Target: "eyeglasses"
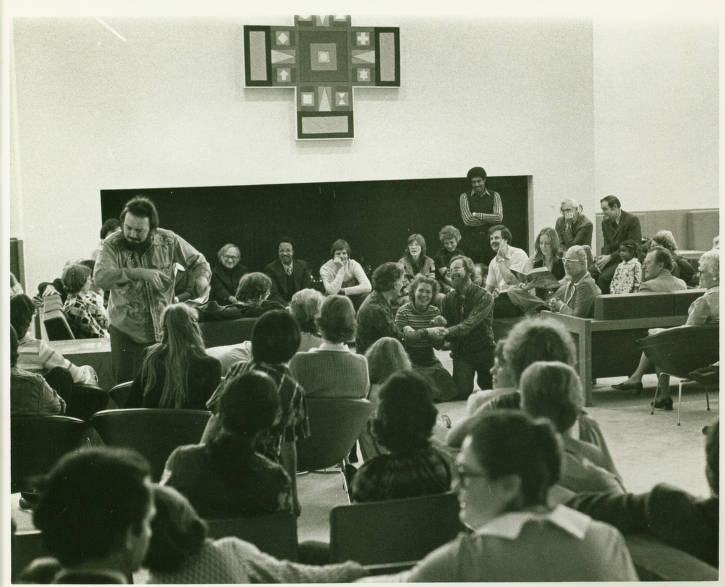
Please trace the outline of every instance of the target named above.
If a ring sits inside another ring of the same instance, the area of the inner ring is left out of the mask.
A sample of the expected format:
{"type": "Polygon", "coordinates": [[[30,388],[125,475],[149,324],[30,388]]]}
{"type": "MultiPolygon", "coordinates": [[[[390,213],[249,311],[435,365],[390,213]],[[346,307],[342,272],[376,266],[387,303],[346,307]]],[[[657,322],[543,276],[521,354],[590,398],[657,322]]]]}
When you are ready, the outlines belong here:
{"type": "Polygon", "coordinates": [[[456,476],[459,484],[463,486],[467,486],[467,480],[474,478],[483,478],[488,477],[488,474],[483,472],[475,472],[467,471],[464,467],[458,466],[455,470],[456,476]]]}
{"type": "Polygon", "coordinates": [[[235,260],[240,259],[240,256],[234,255],[230,255],[224,254],[226,255],[222,255],[223,258],[231,260],[235,260]]]}

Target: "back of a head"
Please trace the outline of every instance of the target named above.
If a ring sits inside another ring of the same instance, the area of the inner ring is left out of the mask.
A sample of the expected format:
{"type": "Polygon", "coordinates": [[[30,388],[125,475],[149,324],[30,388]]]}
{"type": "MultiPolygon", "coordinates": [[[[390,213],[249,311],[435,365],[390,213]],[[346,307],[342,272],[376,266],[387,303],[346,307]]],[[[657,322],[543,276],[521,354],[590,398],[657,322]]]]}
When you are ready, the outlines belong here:
{"type": "Polygon", "coordinates": [[[563,433],[570,429],[576,422],[582,410],[584,398],[583,397],[581,383],[577,374],[572,367],[560,362],[546,362],[542,361],[531,364],[522,374],[519,387],[521,392],[523,409],[534,418],[548,418],[559,433],[563,433]]]}
{"type": "Polygon", "coordinates": [[[375,291],[380,292],[385,292],[391,290],[398,279],[404,275],[404,270],[402,264],[395,262],[385,262],[375,269],[372,276],[372,286],[375,291]]]}
{"type": "Polygon", "coordinates": [[[511,509],[535,505],[543,505],[547,503],[548,490],[558,481],[561,469],[561,450],[555,431],[547,420],[534,420],[524,412],[505,410],[491,410],[484,413],[477,421],[470,434],[472,448],[481,466],[493,480],[508,475],[518,475],[521,481],[523,504],[510,504],[511,509]]]}
{"type": "Polygon", "coordinates": [[[78,263],[73,263],[64,268],[61,278],[67,293],[72,294],[76,294],[82,289],[91,273],[91,270],[85,265],[78,263]]]}
{"type": "Polygon", "coordinates": [[[252,272],[243,275],[240,279],[235,296],[240,302],[254,302],[265,298],[270,293],[272,284],[271,280],[266,274],[259,272],[252,272]]]}
{"type": "Polygon", "coordinates": [[[251,336],[253,357],[255,361],[275,364],[286,363],[296,353],[300,343],[300,329],[294,318],[286,310],[272,310],[263,314],[255,323],[251,336]]]}
{"type": "Polygon", "coordinates": [[[35,307],[31,299],[26,294],[15,294],[10,299],[10,321],[19,339],[24,337],[35,313],[35,307]]]}
{"type": "Polygon", "coordinates": [[[407,453],[427,447],[438,412],[433,403],[433,391],[427,379],[413,371],[400,371],[390,376],[382,386],[379,396],[380,401],[376,417],[373,422],[373,431],[377,439],[393,453],[407,453]]]}
{"type": "Polygon", "coordinates": [[[366,351],[365,356],[368,362],[368,366],[369,376],[371,384],[381,383],[396,371],[412,369],[412,365],[403,345],[397,339],[390,337],[383,337],[374,342],[366,351]]]}
{"type": "Polygon", "coordinates": [[[719,495],[719,418],[714,424],[710,426],[707,432],[705,449],[706,451],[706,474],[709,486],[714,495],[719,495]]]}
{"type": "Polygon", "coordinates": [[[121,228],[120,221],[116,218],[110,218],[103,222],[100,232],[100,236],[101,240],[105,239],[108,234],[113,232],[121,228]]]}
{"type": "Polygon", "coordinates": [[[202,520],[187,499],[173,487],[154,485],[153,494],[156,513],[151,523],[152,533],[144,564],[151,572],[173,572],[179,569],[189,557],[199,552],[205,540],[207,533],[206,523],[202,520]]]}
{"type": "Polygon", "coordinates": [[[516,382],[518,382],[525,368],[536,361],[558,361],[570,365],[574,365],[575,350],[572,338],[563,325],[554,320],[545,318],[527,318],[517,323],[511,330],[507,336],[504,351],[505,362],[516,382]]]}
{"type": "Polygon", "coordinates": [[[294,293],[290,301],[290,312],[297,322],[302,332],[317,334],[317,329],[316,320],[320,313],[321,307],[325,298],[319,291],[311,288],[305,288],[294,293]]]}
{"type": "Polygon", "coordinates": [[[104,447],[86,449],[64,455],[42,481],[40,499],[33,513],[34,526],[42,531],[45,547],[65,566],[76,566],[90,560],[99,559],[126,548],[125,537],[130,526],[134,533],[139,533],[151,504],[151,491],[149,482],[150,468],[145,459],[133,450],[104,447]]]}
{"type": "Polygon", "coordinates": [[[356,320],[354,308],[351,301],[348,297],[339,295],[333,295],[327,297],[323,303],[318,321],[320,332],[324,339],[332,343],[342,343],[350,341],[355,338],[356,326],[356,320]]]}
{"type": "Polygon", "coordinates": [[[252,438],[261,431],[270,428],[275,422],[280,402],[277,388],[273,379],[265,373],[260,371],[247,371],[247,372],[227,380],[224,384],[224,390],[220,402],[219,414],[224,430],[242,437],[252,438]]]}
{"type": "Polygon", "coordinates": [[[162,342],[168,345],[170,351],[184,351],[190,346],[196,348],[204,348],[204,343],[198,323],[198,311],[185,303],[175,303],[167,306],[164,310],[161,317],[163,334],[162,342]]]}

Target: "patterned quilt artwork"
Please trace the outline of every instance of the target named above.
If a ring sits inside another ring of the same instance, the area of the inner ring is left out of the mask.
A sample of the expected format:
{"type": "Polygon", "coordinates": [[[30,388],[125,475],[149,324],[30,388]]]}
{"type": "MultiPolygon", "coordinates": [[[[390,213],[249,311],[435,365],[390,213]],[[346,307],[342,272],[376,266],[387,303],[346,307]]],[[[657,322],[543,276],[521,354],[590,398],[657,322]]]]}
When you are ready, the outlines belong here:
{"type": "Polygon", "coordinates": [[[400,64],[399,27],[351,27],[351,17],[347,16],[295,16],[295,26],[244,26],[245,87],[293,87],[296,91],[297,121],[297,139],[353,138],[353,86],[400,87],[400,64]]]}

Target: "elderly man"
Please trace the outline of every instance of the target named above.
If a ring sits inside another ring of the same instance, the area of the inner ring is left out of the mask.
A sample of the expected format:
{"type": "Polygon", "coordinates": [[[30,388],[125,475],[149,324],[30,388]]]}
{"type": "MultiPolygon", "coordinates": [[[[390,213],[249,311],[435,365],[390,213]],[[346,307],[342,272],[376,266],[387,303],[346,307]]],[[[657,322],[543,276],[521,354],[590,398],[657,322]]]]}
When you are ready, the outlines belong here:
{"type": "Polygon", "coordinates": [[[615,195],[609,195],[600,200],[601,207],[604,217],[602,224],[603,240],[602,253],[595,262],[596,268],[599,272],[597,283],[603,294],[607,294],[617,266],[621,260],[618,254],[621,243],[627,240],[632,240],[639,244],[641,240],[641,228],[639,218],[622,210],[620,201],[615,195]]]}
{"type": "Polygon", "coordinates": [[[653,247],[646,256],[643,265],[644,281],[640,284],[639,292],[670,292],[686,290],[687,286],[683,280],[673,276],[671,273],[673,266],[673,260],[669,251],[663,247],[653,247]]]}
{"type": "Polygon", "coordinates": [[[528,256],[525,251],[509,244],[512,238],[511,231],[505,226],[500,224],[490,227],[489,232],[489,240],[491,248],[496,254],[490,263],[485,285],[486,290],[494,296],[495,301],[494,315],[498,318],[521,315],[521,309],[512,303],[508,295],[500,295],[519,285],[520,281],[511,271],[522,271],[528,260],[528,256]]]}
{"type": "Polygon", "coordinates": [[[282,237],[277,243],[278,259],[266,265],[264,272],[272,279],[271,298],[284,304],[289,304],[293,294],[302,289],[313,287],[312,277],[305,261],[294,259],[294,243],[290,237],[282,237]]]}
{"type": "Polygon", "coordinates": [[[581,246],[575,245],[568,249],[563,258],[567,281],[560,287],[548,302],[550,311],[586,318],[593,316],[594,298],[599,295],[600,291],[587,269],[587,258],[585,249],[581,246]]]}
{"type": "Polygon", "coordinates": [[[582,206],[575,199],[567,198],[562,201],[560,206],[561,216],[556,220],[555,227],[555,231],[559,237],[561,250],[565,251],[570,247],[574,245],[587,245],[591,246],[592,240],[593,224],[586,216],[582,214],[582,206]]]}
{"type": "Polygon", "coordinates": [[[474,269],[472,260],[464,255],[451,258],[449,273],[454,289],[446,294],[442,306],[444,316],[448,322],[448,327],[439,327],[436,334],[451,342],[451,355],[453,362],[453,378],[459,392],[458,399],[465,399],[472,393],[474,374],[480,389],[491,389],[491,377],[490,370],[493,364],[494,346],[492,325],[493,311],[493,298],[486,290],[472,283],[474,269]]]}
{"type": "Polygon", "coordinates": [[[176,273],[182,269],[186,271],[197,296],[208,294],[211,269],[204,256],[182,238],[171,231],[159,228],[159,218],[154,202],[143,196],[136,196],[127,202],[121,214],[122,230],[106,238],[95,269],[94,280],[99,287],[110,290],[109,309],[111,346],[113,367],[116,380],[120,382],[132,380],[139,370],[145,348],[156,341],[160,341],[162,336],[161,313],[166,306],[173,302],[176,273]]]}
{"type": "Polygon", "coordinates": [[[463,247],[475,262],[482,261],[488,264],[495,253],[487,246],[486,235],[486,228],[493,224],[501,223],[503,219],[503,209],[500,195],[496,192],[486,188],[487,173],[483,167],[473,167],[466,173],[471,185],[471,191],[460,194],[459,199],[460,216],[464,226],[464,238],[463,247]]]}

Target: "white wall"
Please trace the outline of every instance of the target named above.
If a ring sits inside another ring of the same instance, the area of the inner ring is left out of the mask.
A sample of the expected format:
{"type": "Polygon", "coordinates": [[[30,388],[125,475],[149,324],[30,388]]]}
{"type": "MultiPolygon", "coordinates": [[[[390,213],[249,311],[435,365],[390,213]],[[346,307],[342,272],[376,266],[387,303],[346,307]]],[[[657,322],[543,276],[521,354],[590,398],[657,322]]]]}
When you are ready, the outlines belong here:
{"type": "MultiPolygon", "coordinates": [[[[65,259],[87,255],[95,244],[101,219],[99,189],[462,176],[470,166],[483,163],[490,175],[534,175],[535,226],[551,223],[552,209],[563,194],[587,195],[593,190],[592,76],[591,25],[582,21],[447,21],[399,17],[353,18],[353,25],[400,26],[402,88],[355,89],[355,140],[349,141],[296,142],[293,90],[243,89],[242,24],[292,24],[292,15],[263,21],[239,19],[106,19],[128,42],[120,41],[92,19],[17,19],[14,26],[20,160],[22,226],[12,225],[11,234],[25,239],[28,285],[58,274],[65,259]]],[[[442,194],[455,206],[457,194],[442,194]]]]}
{"type": "Polygon", "coordinates": [[[618,195],[627,210],[658,210],[718,207],[718,105],[718,31],[716,22],[691,21],[683,22],[669,21],[656,23],[610,22],[593,26],[594,68],[595,190],[599,197],[612,193],[618,195]]]}

